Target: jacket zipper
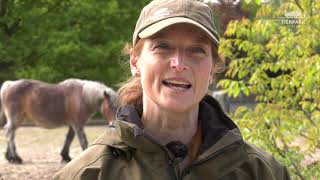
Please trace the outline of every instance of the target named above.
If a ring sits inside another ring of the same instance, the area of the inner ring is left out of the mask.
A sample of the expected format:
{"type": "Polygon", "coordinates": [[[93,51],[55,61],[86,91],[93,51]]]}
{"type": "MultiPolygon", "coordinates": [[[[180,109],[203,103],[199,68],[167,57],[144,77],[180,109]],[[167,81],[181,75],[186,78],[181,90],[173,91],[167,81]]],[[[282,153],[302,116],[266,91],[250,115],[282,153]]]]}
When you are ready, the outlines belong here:
{"type": "Polygon", "coordinates": [[[146,138],[147,138],[157,144],[164,150],[169,162],[168,162],[172,175],[173,173],[174,179],[175,180],[183,180],[184,177],[187,173],[192,167],[202,163],[217,156],[224,151],[230,148],[234,145],[240,142],[241,140],[236,141],[218,150],[207,157],[198,161],[193,163],[185,168],[181,173],[177,174],[175,168],[175,164],[174,160],[176,159],[170,157],[169,152],[168,150],[155,139],[151,136],[147,134],[144,134],[146,138]]]}
{"type": "Polygon", "coordinates": [[[168,163],[170,167],[171,173],[173,174],[174,178],[174,180],[176,180],[181,179],[176,176],[178,176],[175,170],[175,167],[174,158],[171,158],[169,154],[170,154],[169,150],[158,141],[148,134],[147,133],[143,133],[143,136],[148,139],[152,142],[160,146],[164,151],[167,157],[169,162],[168,163]]]}
{"type": "MultiPolygon", "coordinates": [[[[174,180],[177,180],[181,178],[178,178],[175,170],[174,163],[170,163],[169,165],[171,170],[171,172],[174,176],[174,180]]],[[[171,160],[170,159],[170,161],[171,161],[171,160]]]]}
{"type": "MultiPolygon", "coordinates": [[[[169,161],[168,165],[169,164],[171,171],[171,172],[174,176],[174,180],[182,180],[186,173],[187,172],[191,169],[191,167],[202,163],[218,155],[223,151],[228,149],[231,146],[239,142],[239,141],[234,142],[229,145],[224,147],[225,148],[220,149],[204,159],[201,160],[197,162],[193,163],[184,169],[181,173],[177,174],[174,166],[175,166],[173,161],[175,160],[171,158],[169,154],[169,152],[166,147],[165,147],[155,139],[153,137],[146,133],[143,133],[144,136],[148,139],[157,144],[164,150],[166,155],[167,155],[169,161]]],[[[217,105],[220,110],[225,117],[228,117],[222,109],[221,105],[218,103],[217,105]]]]}

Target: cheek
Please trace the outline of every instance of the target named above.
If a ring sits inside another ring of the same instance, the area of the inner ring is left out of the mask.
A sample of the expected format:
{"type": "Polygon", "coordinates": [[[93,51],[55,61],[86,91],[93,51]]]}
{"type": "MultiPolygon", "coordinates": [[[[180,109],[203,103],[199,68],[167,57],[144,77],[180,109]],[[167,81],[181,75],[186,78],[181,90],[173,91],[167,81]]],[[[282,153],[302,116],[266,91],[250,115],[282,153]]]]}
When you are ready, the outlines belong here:
{"type": "Polygon", "coordinates": [[[211,72],[212,67],[211,69],[212,64],[211,63],[207,63],[199,68],[197,72],[198,73],[197,80],[197,86],[196,90],[198,95],[201,97],[202,97],[208,92],[209,84],[210,86],[211,72]]]}
{"type": "Polygon", "coordinates": [[[208,61],[207,62],[200,64],[198,71],[200,77],[199,77],[201,81],[202,82],[206,84],[207,84],[207,81],[208,83],[212,75],[212,62],[208,61]]]}
{"type": "Polygon", "coordinates": [[[150,59],[152,57],[146,57],[144,58],[146,59],[142,59],[140,68],[141,74],[141,78],[142,88],[145,89],[145,90],[150,88],[154,83],[158,77],[159,71],[159,66],[154,62],[156,61],[149,61],[153,59],[150,59]],[[148,59],[145,58],[150,58],[148,59]]]}
{"type": "Polygon", "coordinates": [[[140,66],[141,72],[145,77],[145,78],[149,79],[158,78],[155,76],[159,76],[164,70],[166,68],[163,60],[158,58],[151,54],[147,53],[143,55],[140,62],[141,62],[140,66]]]}

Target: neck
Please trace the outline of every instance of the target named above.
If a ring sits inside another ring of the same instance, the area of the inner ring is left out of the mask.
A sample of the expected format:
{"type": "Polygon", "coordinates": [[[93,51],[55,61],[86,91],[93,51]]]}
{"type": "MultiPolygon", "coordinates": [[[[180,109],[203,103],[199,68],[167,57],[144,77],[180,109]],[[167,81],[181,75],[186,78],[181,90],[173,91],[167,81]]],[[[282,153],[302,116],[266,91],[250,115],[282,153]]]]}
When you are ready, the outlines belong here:
{"type": "Polygon", "coordinates": [[[197,130],[198,124],[198,114],[199,106],[187,111],[179,112],[175,112],[165,109],[161,108],[156,105],[149,105],[144,103],[143,109],[142,122],[144,126],[144,129],[164,145],[172,141],[179,141],[188,146],[190,145],[191,141],[197,130]]]}

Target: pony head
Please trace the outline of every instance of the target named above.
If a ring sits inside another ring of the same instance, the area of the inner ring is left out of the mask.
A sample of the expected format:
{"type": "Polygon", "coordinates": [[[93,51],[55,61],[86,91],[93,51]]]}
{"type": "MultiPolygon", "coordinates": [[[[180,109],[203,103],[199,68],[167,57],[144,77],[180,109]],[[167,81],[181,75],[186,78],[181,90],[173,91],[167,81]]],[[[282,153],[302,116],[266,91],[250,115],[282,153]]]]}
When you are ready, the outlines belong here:
{"type": "Polygon", "coordinates": [[[75,79],[69,79],[64,81],[60,84],[81,84],[82,86],[82,96],[85,103],[94,109],[98,111],[100,108],[100,113],[109,121],[113,120],[115,117],[115,115],[117,107],[117,93],[111,88],[100,82],[94,81],[75,79]]]}
{"type": "Polygon", "coordinates": [[[117,93],[111,88],[99,82],[91,81],[86,81],[83,88],[83,94],[84,92],[86,99],[87,97],[86,101],[93,106],[98,107],[96,106],[100,107],[100,111],[101,115],[110,122],[111,121],[115,119],[115,116],[117,108],[117,93]]]}

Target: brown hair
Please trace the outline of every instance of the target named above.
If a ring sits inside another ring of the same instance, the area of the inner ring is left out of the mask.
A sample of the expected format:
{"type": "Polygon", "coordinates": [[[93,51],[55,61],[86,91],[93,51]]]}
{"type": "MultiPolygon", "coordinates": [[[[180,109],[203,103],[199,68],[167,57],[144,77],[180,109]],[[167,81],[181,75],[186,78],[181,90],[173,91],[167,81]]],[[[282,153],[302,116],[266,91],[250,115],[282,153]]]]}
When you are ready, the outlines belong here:
{"type": "MultiPolygon", "coordinates": [[[[141,80],[140,76],[133,76],[126,81],[120,84],[120,87],[118,91],[118,95],[117,99],[119,107],[130,104],[135,106],[137,109],[139,115],[141,116],[142,114],[142,95],[143,95],[142,91],[141,80]]],[[[143,38],[142,40],[139,40],[137,44],[133,47],[132,47],[131,43],[126,43],[123,49],[123,53],[129,57],[131,52],[132,53],[140,54],[144,42],[143,38]]]]}
{"type": "MultiPolygon", "coordinates": [[[[119,88],[118,93],[118,103],[119,107],[121,106],[128,105],[130,104],[135,106],[137,109],[140,116],[142,115],[142,99],[143,93],[142,91],[141,80],[139,76],[133,76],[123,83],[120,84],[121,87],[119,88]]],[[[212,53],[214,68],[214,73],[212,74],[220,73],[224,71],[225,67],[224,63],[220,56],[219,56],[217,47],[216,46],[212,46],[212,53]]],[[[144,39],[140,39],[137,44],[133,47],[130,43],[126,43],[126,44],[123,49],[123,53],[127,55],[130,55],[130,53],[135,53],[140,54],[142,47],[144,43],[144,39]]]]}

